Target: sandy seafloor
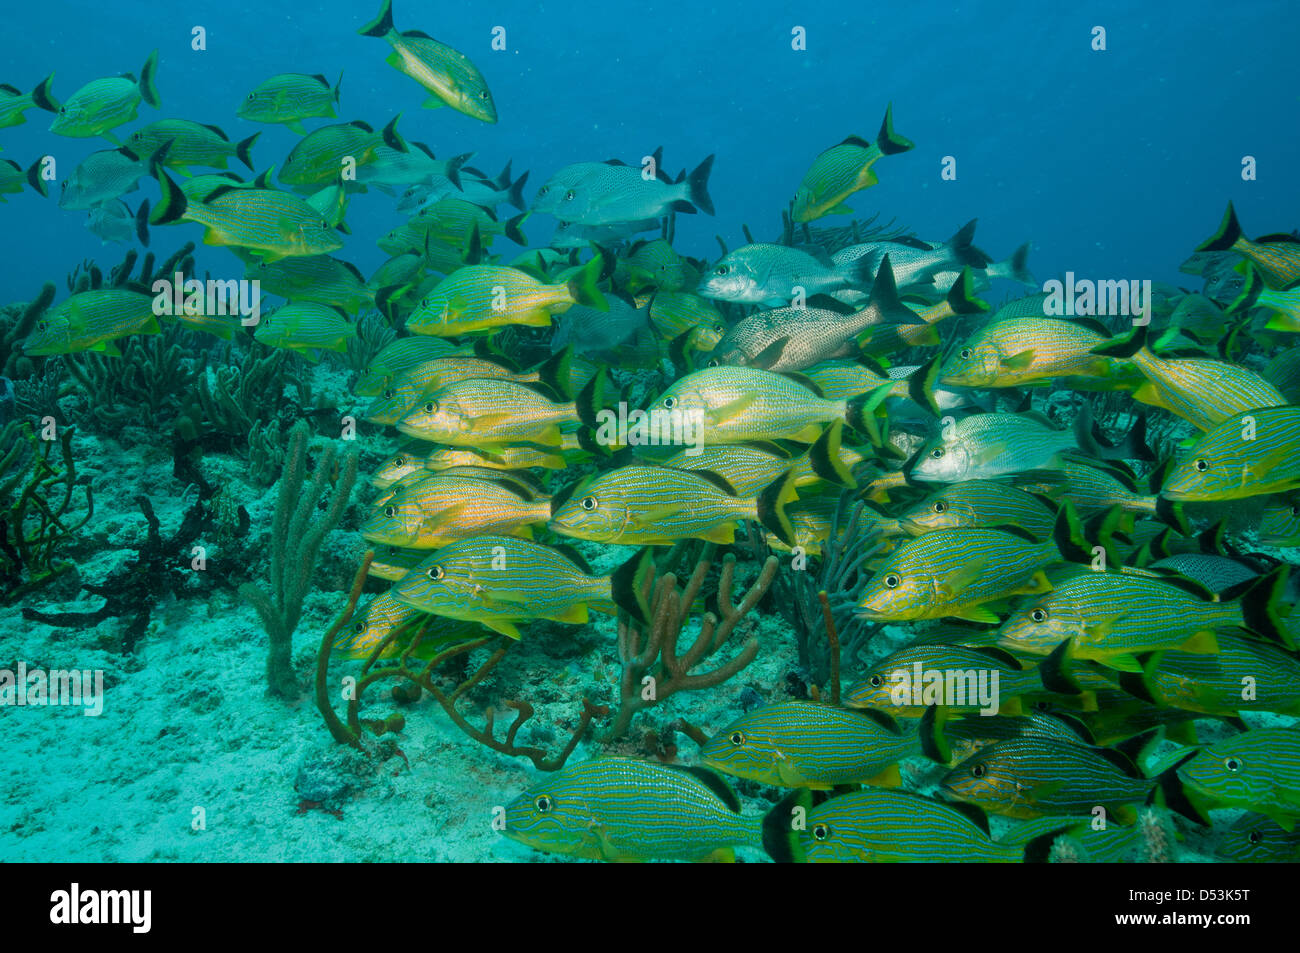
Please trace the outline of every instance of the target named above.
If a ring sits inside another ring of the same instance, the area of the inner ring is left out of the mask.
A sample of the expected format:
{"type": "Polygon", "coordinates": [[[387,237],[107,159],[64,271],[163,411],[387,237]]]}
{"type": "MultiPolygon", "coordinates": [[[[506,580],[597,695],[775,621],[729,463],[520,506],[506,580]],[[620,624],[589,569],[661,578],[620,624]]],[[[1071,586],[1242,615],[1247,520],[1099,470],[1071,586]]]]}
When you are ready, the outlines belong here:
{"type": "MultiPolygon", "coordinates": [[[[328,538],[295,638],[295,660],[305,692],[295,705],[268,695],[265,688],[266,635],[253,609],[221,590],[160,608],[132,655],[105,648],[119,643],[122,621],[110,618],[89,629],[57,629],[21,618],[21,604],[0,609],[0,667],[103,669],[106,685],[103,715],[90,718],[74,707],[0,707],[6,759],[0,797],[0,861],[534,861],[554,859],[504,838],[491,827],[492,812],[542,776],[526,759],[501,756],[463,735],[430,698],[401,707],[387,698],[388,682],[366,696],[380,701],[362,712],[378,718],[400,709],[406,718],[404,731],[374,741],[370,758],[332,741],[309,693],[319,639],[340,609],[364,546],[357,532],[339,529],[328,538]],[[322,800],[335,814],[303,805],[304,800],[322,800]],[[204,830],[192,826],[198,807],[204,814],[204,830]]],[[[588,628],[539,623],[462,708],[474,724],[482,723],[481,705],[522,697],[538,709],[519,740],[553,749],[564,741],[584,695],[599,703],[614,701],[618,676],[614,620],[596,614],[588,628]]],[[[76,551],[83,580],[98,583],[144,538],[147,523],[131,499],[143,490],[153,499],[164,536],[178,527],[186,504],[167,449],[134,445],[80,431],[74,440],[80,468],[96,486],[96,513],[76,551]]],[[[785,677],[798,667],[793,632],[781,617],[755,612],[736,629],[733,646],[757,632],[762,647],[757,661],[730,682],[703,694],[681,694],[638,716],[623,753],[639,754],[636,739],[680,716],[713,734],[741,714],[740,694],[749,687],[766,703],[785,699],[785,677]]],[[[267,536],[277,490],[244,486],[254,541],[267,536]]],[[[102,601],[62,582],[55,591],[71,601],[50,601],[50,591],[30,597],[28,604],[50,611],[93,611],[102,601]]],[[[1211,861],[1218,833],[1200,834],[1181,821],[1180,861],[1211,861]]],[[[902,766],[905,788],[931,793],[942,768],[914,758],[902,766]]],[[[749,814],[764,813],[778,796],[777,790],[730,778],[749,814]]],[[[205,456],[203,471],[208,480],[242,480],[242,461],[205,456]]],[[[597,571],[608,571],[631,554],[627,548],[582,546],[597,571]]],[[[888,627],[875,638],[870,656],[883,655],[913,637],[906,629],[888,627]]],[[[572,757],[581,761],[602,751],[589,735],[572,757]]],[[[394,436],[362,437],[375,453],[387,453],[394,436]]],[[[1197,722],[1204,742],[1224,732],[1219,722],[1197,722]]],[[[335,660],[330,667],[332,684],[359,664],[335,660]]],[[[371,497],[364,469],[353,501],[358,507],[371,497]]],[[[695,761],[693,743],[678,735],[683,763],[695,761]]],[[[1239,812],[1220,812],[1214,830],[1223,831],[1239,812]]],[[[740,860],[765,860],[762,850],[740,849],[740,860]]],[[[1273,716],[1245,716],[1249,723],[1274,723],[1273,716]]]]}

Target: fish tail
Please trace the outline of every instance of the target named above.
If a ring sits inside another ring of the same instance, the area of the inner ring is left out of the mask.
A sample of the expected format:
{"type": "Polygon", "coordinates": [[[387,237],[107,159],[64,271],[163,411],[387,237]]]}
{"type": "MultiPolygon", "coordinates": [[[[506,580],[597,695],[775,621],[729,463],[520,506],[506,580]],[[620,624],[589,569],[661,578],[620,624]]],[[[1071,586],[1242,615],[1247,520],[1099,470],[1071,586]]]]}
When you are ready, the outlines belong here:
{"type": "Polygon", "coordinates": [[[1151,676],[1155,671],[1164,653],[1140,653],[1135,656],[1140,668],[1139,672],[1120,672],[1116,680],[1119,688],[1136,698],[1150,704],[1159,705],[1160,703],[1152,690],[1151,676]]]}
{"type": "Polygon", "coordinates": [[[1227,314],[1243,313],[1248,311],[1256,306],[1259,297],[1264,287],[1254,267],[1248,267],[1245,272],[1242,290],[1236,299],[1226,309],[1227,314]]]}
{"type": "MultiPolygon", "coordinates": [[[[873,311],[882,320],[890,323],[911,324],[921,323],[916,314],[904,305],[899,295],[893,269],[887,253],[881,261],[879,268],[874,274],[857,271],[857,278],[864,278],[871,289],[870,295],[866,308],[873,311]]],[[[869,256],[864,256],[854,269],[869,268],[869,256]]]]}
{"type": "Polygon", "coordinates": [[[1047,691],[1067,695],[1080,695],[1084,692],[1072,673],[1074,646],[1074,639],[1066,638],[1061,641],[1051,653],[1040,662],[1037,671],[1042,685],[1047,691]]]}
{"type": "Polygon", "coordinates": [[[602,367],[587,383],[577,395],[574,402],[577,414],[581,422],[588,427],[594,428],[598,426],[597,415],[603,404],[606,385],[606,370],[602,367]]]}
{"type": "Polygon", "coordinates": [[[186,196],[156,161],[152,168],[152,173],[159,183],[162,193],[162,197],[149,218],[149,223],[154,225],[169,224],[180,220],[187,208],[186,196]]]}
{"type": "Polygon", "coordinates": [[[155,48],[146,61],[142,69],[138,86],[143,100],[149,105],[155,108],[160,108],[160,97],[155,83],[157,66],[158,52],[155,48]]]}
{"type": "MultiPolygon", "coordinates": [[[[504,228],[504,234],[509,240],[522,247],[527,246],[528,240],[522,230],[522,226],[532,213],[528,211],[524,211],[506,221],[504,228]]],[[[608,306],[602,307],[597,306],[599,310],[608,310],[608,306]]]]}
{"type": "Polygon", "coordinates": [[[1133,427],[1120,443],[1112,444],[1107,441],[1096,424],[1091,411],[1091,405],[1085,401],[1074,421],[1074,433],[1079,449],[1099,459],[1106,460],[1118,460],[1137,459],[1156,463],[1156,457],[1147,444],[1147,418],[1145,412],[1138,411],[1133,427]]]}
{"type": "Polygon", "coordinates": [[[1196,252],[1211,251],[1223,251],[1231,249],[1236,242],[1244,236],[1236,216],[1233,204],[1229,201],[1219,228],[1212,236],[1196,248],[1196,252]]]}
{"type": "Polygon", "coordinates": [[[397,124],[401,117],[401,112],[382,128],[381,135],[383,142],[391,148],[403,153],[409,152],[409,145],[397,130],[397,124]]]}
{"type": "Polygon", "coordinates": [[[1091,349],[1091,353],[1104,356],[1124,358],[1131,358],[1147,347],[1148,339],[1148,328],[1144,324],[1134,327],[1129,334],[1113,338],[1091,349]]]}
{"type": "Polygon", "coordinates": [[[1161,496],[1156,496],[1155,513],[1157,519],[1174,529],[1182,535],[1189,535],[1190,529],[1186,519],[1183,503],[1169,500],[1161,496]]]}
{"type": "Polygon", "coordinates": [[[44,156],[34,161],[28,168],[25,175],[26,180],[31,187],[44,197],[48,197],[48,187],[41,175],[41,168],[44,156]]]}
{"type": "Polygon", "coordinates": [[[651,611],[646,594],[649,584],[653,577],[654,565],[651,548],[647,547],[642,549],[612,573],[610,577],[611,595],[616,605],[641,625],[648,625],[651,617],[651,611]]]}
{"type": "Polygon", "coordinates": [[[937,417],[941,414],[934,391],[940,372],[941,355],[936,355],[925,364],[918,368],[908,377],[907,384],[908,395],[918,405],[927,409],[937,417]]]}
{"type": "Polygon", "coordinates": [[[332,95],[333,101],[336,106],[340,104],[341,85],[344,73],[342,69],[334,86],[332,95]]]}
{"type": "Polygon", "coordinates": [[[807,814],[814,806],[814,793],[808,788],[797,788],[777,803],[765,816],[762,825],[762,846],[776,863],[801,863],[807,861],[800,843],[798,831],[804,828],[807,814]]]}
{"type": "Polygon", "coordinates": [[[1178,813],[1197,824],[1206,827],[1210,826],[1210,822],[1201,808],[1194,803],[1177,772],[1178,768],[1187,761],[1196,756],[1198,751],[1194,750],[1172,765],[1156,777],[1156,783],[1148,800],[1148,804],[1165,807],[1178,813]]]}
{"type": "Polygon", "coordinates": [[[935,763],[950,764],[954,758],[950,744],[944,731],[944,725],[948,716],[935,705],[928,705],[918,725],[918,738],[922,754],[935,763]]]}
{"type": "Polygon", "coordinates": [[[572,346],[564,348],[553,355],[540,365],[537,370],[540,381],[551,389],[565,401],[572,399],[571,371],[572,357],[572,346]]]}
{"type": "Polygon", "coordinates": [[[1294,651],[1296,647],[1293,638],[1284,625],[1281,610],[1285,598],[1290,566],[1284,563],[1263,575],[1230,588],[1220,594],[1220,601],[1240,601],[1243,620],[1246,628],[1270,640],[1281,643],[1288,649],[1294,651]]]}
{"type": "Polygon", "coordinates": [[[251,149],[262,133],[257,132],[236,144],[236,157],[251,171],[255,170],[251,159],[251,149]]]}
{"type": "Polygon", "coordinates": [[[148,247],[150,239],[148,227],[149,221],[150,204],[148,199],[144,199],[141,203],[135,215],[135,223],[136,235],[142,246],[148,247]]]}
{"type": "Polygon", "coordinates": [[[884,446],[884,439],[877,416],[877,411],[883,411],[883,405],[894,385],[892,382],[880,386],[870,393],[853,398],[846,403],[845,420],[850,426],[867,436],[872,445],[878,448],[884,446]]]}
{"type": "Polygon", "coordinates": [[[712,200],[707,190],[708,180],[715,156],[711,154],[687,177],[687,196],[689,201],[699,209],[710,215],[715,215],[715,210],[712,200]]]}
{"type": "Polygon", "coordinates": [[[361,28],[358,33],[365,36],[386,37],[395,30],[392,14],[392,0],[383,0],[381,8],[375,19],[361,28]]]}
{"type": "Polygon", "coordinates": [[[45,111],[57,113],[61,106],[53,96],[51,87],[54,74],[52,72],[34,88],[30,96],[34,105],[45,111]]]}
{"type": "Polygon", "coordinates": [[[1037,282],[1026,266],[1031,244],[1027,242],[1018,248],[1006,262],[1007,269],[1001,276],[1028,286],[1036,286],[1037,282]]]}
{"type": "Polygon", "coordinates": [[[848,467],[844,463],[840,455],[843,425],[842,420],[835,420],[812,445],[808,452],[809,463],[814,473],[821,478],[831,483],[851,488],[856,488],[856,481],[848,467]]]}
{"type": "Polygon", "coordinates": [[[691,327],[674,337],[669,343],[668,352],[677,376],[684,376],[695,368],[688,354],[692,351],[699,351],[697,344],[697,328],[691,327]]]}
{"type": "Polygon", "coordinates": [[[524,188],[531,172],[526,170],[521,176],[515,179],[513,183],[508,183],[507,203],[514,207],[523,211],[527,209],[526,199],[524,195],[524,188]]]}
{"type": "MultiPolygon", "coordinates": [[[[954,315],[982,313],[989,311],[988,303],[977,297],[975,293],[971,268],[968,264],[963,269],[947,295],[947,302],[954,315]]],[[[1023,246],[1027,253],[1028,245],[1023,246]]]]}
{"type": "Polygon", "coordinates": [[[793,525],[786,510],[787,505],[798,500],[792,471],[787,471],[775,480],[759,494],[756,503],[757,514],[759,522],[783,542],[790,546],[795,545],[795,535],[793,525]]]}
{"type": "Polygon", "coordinates": [[[892,116],[892,102],[887,107],[876,141],[878,147],[883,155],[897,154],[911,150],[915,146],[912,141],[896,133],[893,127],[892,116]]]}
{"type": "Polygon", "coordinates": [[[972,219],[956,232],[947,243],[953,260],[958,264],[967,265],[977,268],[986,268],[992,261],[991,257],[973,245],[973,239],[978,219],[972,219]]]}
{"type": "Polygon", "coordinates": [[[1066,500],[1058,511],[1052,534],[1057,549],[1066,561],[1087,564],[1092,560],[1092,548],[1077,511],[1072,501],[1066,500]]]}
{"type": "MultiPolygon", "coordinates": [[[[474,153],[465,153],[456,156],[447,161],[447,168],[445,175],[458,189],[461,188],[460,171],[463,166],[473,157],[474,153]]],[[[525,206],[516,206],[522,209],[525,206]]]]}
{"type": "Polygon", "coordinates": [[[568,291],[574,302],[605,312],[609,312],[609,305],[598,286],[605,260],[603,255],[595,255],[568,284],[568,291]]]}

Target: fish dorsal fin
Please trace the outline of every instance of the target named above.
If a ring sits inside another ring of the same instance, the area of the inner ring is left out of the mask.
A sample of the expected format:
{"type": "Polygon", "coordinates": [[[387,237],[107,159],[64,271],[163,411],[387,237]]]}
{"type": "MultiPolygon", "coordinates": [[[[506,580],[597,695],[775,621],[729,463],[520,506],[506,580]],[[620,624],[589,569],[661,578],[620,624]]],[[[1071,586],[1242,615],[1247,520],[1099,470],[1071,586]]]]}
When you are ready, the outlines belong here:
{"type": "Polygon", "coordinates": [[[824,398],[824,392],[813,380],[802,374],[797,372],[779,372],[783,376],[806,388],[819,398],[824,398]]]}
{"type": "Polygon", "coordinates": [[[987,836],[991,836],[987,814],[978,806],[965,802],[955,801],[953,802],[936,802],[942,803],[956,812],[964,816],[978,827],[987,836]]]}
{"type": "Polygon", "coordinates": [[[352,126],[368,133],[373,133],[373,127],[369,124],[361,120],[355,120],[346,124],[352,126]]]}
{"type": "Polygon", "coordinates": [[[320,84],[328,89],[331,85],[328,79],[323,74],[310,74],[311,78],[319,82],[320,84]]]}
{"type": "Polygon", "coordinates": [[[869,148],[875,144],[856,135],[851,135],[837,145],[844,146],[856,146],[865,148],[869,148]]]}
{"type": "Polygon", "coordinates": [[[715,471],[706,469],[698,469],[689,471],[711,483],[728,495],[733,497],[737,496],[737,492],[729,481],[715,471]]]}
{"type": "Polygon", "coordinates": [[[9,84],[5,83],[0,84],[0,90],[14,95],[21,95],[20,91],[16,88],[9,84]]]}
{"type": "Polygon", "coordinates": [[[885,730],[895,735],[902,735],[902,728],[894,718],[884,711],[871,708],[862,708],[860,709],[849,709],[855,713],[873,722],[885,730]]]}
{"type": "Polygon", "coordinates": [[[726,782],[715,772],[708,768],[699,766],[671,765],[672,769],[688,774],[704,785],[722,801],[733,813],[741,814],[741,805],[738,797],[726,782]]]}
{"type": "Polygon", "coordinates": [[[1206,601],[1218,601],[1218,595],[1200,583],[1188,577],[1177,573],[1171,574],[1161,571],[1159,581],[1177,588],[1206,601]]]}
{"type": "Polygon", "coordinates": [[[551,501],[551,511],[553,516],[566,503],[570,500],[577,490],[589,483],[591,478],[586,479],[581,479],[573,482],[564,487],[557,493],[552,496],[551,501]]]}
{"type": "Polygon", "coordinates": [[[1031,543],[1038,543],[1039,541],[1035,535],[1022,527],[1014,524],[997,524],[991,528],[1017,537],[1031,543]]]}
{"type": "Polygon", "coordinates": [[[431,148],[425,142],[413,142],[412,144],[426,154],[431,159],[437,159],[431,148]]]}
{"type": "Polygon", "coordinates": [[[222,196],[232,192],[239,191],[241,187],[234,185],[221,185],[216,188],[203,199],[203,204],[209,204],[222,196]]]}
{"type": "Polygon", "coordinates": [[[556,543],[551,545],[552,548],[557,550],[566,558],[573,562],[586,576],[595,576],[594,570],[578,550],[571,545],[566,543],[556,543]]]}
{"type": "Polygon", "coordinates": [[[795,456],[785,448],[775,443],[762,441],[749,441],[742,445],[744,446],[770,454],[781,459],[791,459],[795,456]]]}
{"type": "Polygon", "coordinates": [[[1014,670],[1023,670],[1023,664],[1008,652],[1000,648],[991,646],[972,647],[972,651],[990,658],[1014,670]]]}
{"type": "Polygon", "coordinates": [[[350,262],[339,259],[340,264],[342,265],[357,278],[360,283],[364,284],[365,278],[356,266],[350,262]]]}
{"type": "Polygon", "coordinates": [[[199,125],[203,128],[207,129],[215,134],[225,141],[229,141],[228,135],[219,127],[213,124],[204,124],[200,123],[199,125]]]}
{"type": "Polygon", "coordinates": [[[433,38],[423,31],[415,30],[411,30],[407,31],[401,31],[400,36],[407,38],[415,38],[420,39],[433,40],[433,38]]]}
{"type": "Polygon", "coordinates": [[[1146,780],[1144,776],[1129,756],[1120,751],[1113,748],[1094,748],[1092,752],[1109,762],[1125,774],[1133,778],[1146,780]]]}

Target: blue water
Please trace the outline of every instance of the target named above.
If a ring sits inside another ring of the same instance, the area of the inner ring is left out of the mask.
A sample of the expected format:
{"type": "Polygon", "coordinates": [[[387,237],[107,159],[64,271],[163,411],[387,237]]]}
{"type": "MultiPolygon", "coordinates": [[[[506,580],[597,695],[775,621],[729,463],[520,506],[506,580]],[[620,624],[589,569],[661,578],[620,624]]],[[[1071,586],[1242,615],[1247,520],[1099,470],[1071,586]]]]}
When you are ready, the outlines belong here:
{"type": "MultiPolygon", "coordinates": [[[[422,30],[467,52],[492,87],[501,120],[494,128],[447,109],[423,110],[424,90],[385,64],[387,43],[355,33],[379,7],[368,0],[282,7],[253,3],[128,4],[54,1],[7,8],[2,80],[26,91],[52,70],[60,101],[93,78],[134,71],[157,46],[162,110],[142,105],[138,124],[177,116],[220,125],[234,140],[262,131],[254,156],[259,170],[281,163],[297,137],[281,127],[245,122],[233,114],[246,91],[276,72],[345,72],[340,120],[365,119],[377,128],[399,111],[404,136],[426,142],[441,156],[476,150],[475,165],[493,175],[511,158],[516,172],[532,169],[528,195],[564,163],[616,156],[633,163],[662,144],[670,173],[717,153],[711,188],[718,216],[679,216],[677,246],[682,253],[717,257],[716,234],[735,248],[745,222],[759,239],[777,235],[782,211],[814,155],[849,134],[874,136],[887,103],[893,101],[896,129],[916,143],[914,151],[879,163],[880,184],[849,202],[860,216],[895,217],[924,237],[939,240],[978,215],[977,244],[998,258],[1032,240],[1031,267],[1040,280],[1062,273],[1181,281],[1176,266],[1216,225],[1229,198],[1249,235],[1300,226],[1298,114],[1300,102],[1294,75],[1295,8],[1285,2],[1088,4],[1073,10],[1032,2],[926,4],[765,3],[694,5],[640,2],[447,4],[397,1],[397,28],[422,30]],[[1242,182],[1240,161],[1248,154],[1258,159],[1258,181],[1242,182]],[[494,26],[506,27],[508,51],[489,49],[494,26]],[[944,155],[957,159],[957,181],[939,179],[944,155]],[[191,29],[207,28],[207,51],[191,50],[191,29]],[[1090,49],[1095,25],[1107,28],[1107,51],[1090,49]],[[807,51],[790,49],[794,26],[806,28],[807,51]]],[[[112,264],[125,247],[105,247],[84,228],[85,213],[59,210],[55,183],[49,200],[26,191],[0,208],[0,301],[26,299],[86,257],[112,264]]],[[[65,139],[46,132],[50,115],[32,108],[26,125],[0,131],[3,156],[27,165],[39,155],[54,155],[61,177],[105,141],[65,139]]],[[[387,195],[356,196],[348,219],[355,232],[340,255],[368,273],[385,258],[373,242],[403,219],[387,195]]],[[[243,269],[227,251],[205,250],[198,267],[238,278],[243,269]]],[[[162,254],[202,233],[195,225],[156,231],[154,245],[162,254]]],[[[543,245],[554,223],[539,215],[524,230],[543,245]]],[[[156,185],[147,181],[127,201],[156,197],[156,185]]]]}

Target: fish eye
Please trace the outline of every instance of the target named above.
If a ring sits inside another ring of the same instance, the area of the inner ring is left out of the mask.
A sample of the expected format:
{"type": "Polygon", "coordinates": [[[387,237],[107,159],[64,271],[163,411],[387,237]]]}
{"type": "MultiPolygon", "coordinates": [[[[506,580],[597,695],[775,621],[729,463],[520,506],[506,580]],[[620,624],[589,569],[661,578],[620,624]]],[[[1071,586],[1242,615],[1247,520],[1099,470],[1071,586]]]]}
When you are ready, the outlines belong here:
{"type": "Polygon", "coordinates": [[[941,447],[935,447],[931,452],[931,457],[937,459],[944,457],[944,449],[941,447]]]}
{"type": "Polygon", "coordinates": [[[479,95],[481,99],[486,100],[489,98],[489,93],[486,89],[481,91],[479,95]]]}
{"type": "Polygon", "coordinates": [[[392,399],[395,395],[395,391],[390,388],[385,390],[381,396],[385,399],[392,399]]]}
{"type": "Polygon", "coordinates": [[[873,687],[878,688],[884,685],[884,678],[879,674],[874,674],[869,677],[869,684],[873,687]]]}
{"type": "Polygon", "coordinates": [[[575,197],[575,192],[572,190],[568,190],[565,195],[564,201],[572,201],[575,197]]]}
{"type": "Polygon", "coordinates": [[[539,189],[538,196],[545,195],[549,190],[550,186],[544,186],[539,189]]]}
{"type": "Polygon", "coordinates": [[[942,500],[936,500],[933,505],[934,512],[940,514],[946,512],[948,508],[946,501],[942,500]]]}
{"type": "Polygon", "coordinates": [[[1296,516],[1300,516],[1300,504],[1293,504],[1290,508],[1290,515],[1294,517],[1296,516]]]}
{"type": "Polygon", "coordinates": [[[829,837],[831,832],[828,825],[821,823],[813,826],[812,831],[813,839],[819,841],[826,841],[829,837]]]}
{"type": "Polygon", "coordinates": [[[383,512],[385,516],[391,518],[397,516],[397,510],[395,506],[386,506],[383,512]]]}
{"type": "Polygon", "coordinates": [[[404,457],[400,456],[395,457],[392,462],[394,466],[400,467],[405,466],[405,461],[404,457]]]}
{"type": "Polygon", "coordinates": [[[367,626],[366,622],[362,621],[356,623],[353,627],[354,631],[359,634],[364,632],[366,630],[367,626]]]}
{"type": "Polygon", "coordinates": [[[972,358],[974,353],[972,348],[968,347],[962,349],[959,353],[960,358],[964,360],[968,360],[972,358]]]}
{"type": "Polygon", "coordinates": [[[36,331],[42,331],[46,330],[47,326],[46,322],[42,321],[36,324],[36,331]]]}
{"type": "Polygon", "coordinates": [[[438,409],[438,403],[435,401],[429,401],[423,405],[423,412],[429,414],[436,413],[438,409]]]}
{"type": "Polygon", "coordinates": [[[678,402],[677,398],[673,396],[665,396],[662,402],[664,407],[670,410],[675,408],[678,402]]]}
{"type": "Polygon", "coordinates": [[[711,359],[706,363],[706,367],[712,368],[719,367],[720,365],[717,359],[711,359]]]}
{"type": "Polygon", "coordinates": [[[976,778],[983,778],[987,773],[987,769],[983,763],[976,763],[971,769],[972,775],[976,778]]]}
{"type": "Polygon", "coordinates": [[[1206,460],[1202,458],[1199,458],[1194,461],[1194,467],[1199,472],[1204,472],[1208,470],[1208,464],[1206,460]]]}
{"type": "Polygon", "coordinates": [[[716,332],[721,333],[725,332],[725,323],[720,322],[715,324],[713,328],[716,332]]]}
{"type": "Polygon", "coordinates": [[[1041,711],[1048,711],[1051,707],[1051,702],[1044,700],[1042,700],[1034,703],[1035,709],[1041,711]]]}
{"type": "Polygon", "coordinates": [[[1045,622],[1047,618],[1047,611],[1041,608],[1036,608],[1031,611],[1030,616],[1033,621],[1037,623],[1045,622]]]}
{"type": "Polygon", "coordinates": [[[246,102],[252,102],[255,98],[255,93],[249,93],[246,98],[246,102]]]}
{"type": "Polygon", "coordinates": [[[443,579],[446,574],[441,566],[436,565],[431,567],[426,571],[426,575],[432,580],[437,581],[443,579]]]}
{"type": "Polygon", "coordinates": [[[1242,766],[1241,760],[1233,757],[1229,757],[1224,760],[1224,767],[1230,772],[1238,772],[1242,766]]]}
{"type": "Polygon", "coordinates": [[[732,745],[738,747],[743,745],[745,741],[745,737],[743,733],[739,731],[734,731],[729,735],[729,740],[732,745]]]}
{"type": "Polygon", "coordinates": [[[1253,845],[1260,843],[1263,839],[1262,832],[1256,830],[1250,832],[1248,836],[1248,841],[1253,845]]]}
{"type": "Polygon", "coordinates": [[[536,798],[534,803],[537,811],[542,814],[547,814],[551,812],[553,808],[553,801],[549,796],[541,795],[536,798]]]}
{"type": "Polygon", "coordinates": [[[582,499],[580,502],[581,507],[585,510],[590,511],[595,510],[598,506],[598,500],[593,496],[589,496],[582,499]]]}
{"type": "Polygon", "coordinates": [[[890,574],[885,576],[883,581],[885,586],[892,589],[899,587],[901,583],[901,578],[896,574],[890,574]]]}
{"type": "Polygon", "coordinates": [[[715,274],[722,276],[728,275],[729,271],[729,266],[723,265],[718,265],[715,270],[715,274]]]}

